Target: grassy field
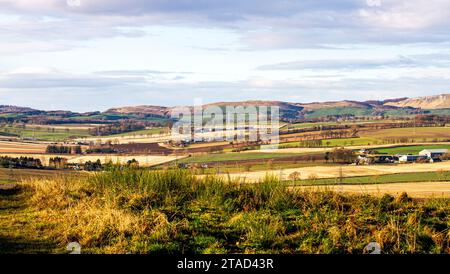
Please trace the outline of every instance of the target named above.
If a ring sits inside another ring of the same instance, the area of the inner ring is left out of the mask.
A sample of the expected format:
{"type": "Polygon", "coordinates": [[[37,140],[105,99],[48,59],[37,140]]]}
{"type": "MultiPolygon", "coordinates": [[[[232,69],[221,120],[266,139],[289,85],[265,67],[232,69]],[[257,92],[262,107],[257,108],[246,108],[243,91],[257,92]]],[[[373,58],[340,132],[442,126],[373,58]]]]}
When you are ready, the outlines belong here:
{"type": "MultiPolygon", "coordinates": [[[[247,160],[270,159],[293,157],[297,155],[292,153],[272,153],[258,152],[248,153],[230,152],[228,153],[216,153],[192,156],[188,158],[181,160],[180,163],[198,163],[215,162],[238,161],[247,160]]],[[[300,155],[305,155],[303,154],[297,154],[300,155]]]]}
{"type": "Polygon", "coordinates": [[[403,146],[399,147],[387,148],[376,149],[376,151],[380,153],[393,154],[418,154],[421,150],[428,149],[450,149],[450,145],[419,145],[417,146],[403,146]]]}
{"type": "MultiPolygon", "coordinates": [[[[350,146],[371,145],[375,143],[376,139],[374,138],[364,137],[361,137],[357,138],[351,138],[331,139],[327,139],[323,140],[322,145],[324,147],[331,147],[350,146]]],[[[279,147],[282,148],[293,148],[298,147],[300,146],[300,142],[287,142],[285,143],[281,143],[279,147]]]]}
{"type": "Polygon", "coordinates": [[[388,195],[377,197],[365,195],[350,195],[327,191],[291,190],[275,178],[267,177],[258,184],[241,184],[237,181],[229,182],[213,176],[199,178],[188,171],[175,170],[151,171],[117,169],[80,179],[27,180],[21,184],[23,191],[14,195],[0,196],[0,253],[65,253],[65,245],[74,241],[80,243],[83,253],[149,253],[153,254],[234,253],[364,253],[364,247],[371,242],[379,242],[383,253],[450,253],[450,199],[411,200],[405,193],[396,197],[388,195]]]}
{"type": "Polygon", "coordinates": [[[366,137],[378,139],[380,140],[388,138],[397,138],[406,137],[418,141],[432,141],[436,139],[450,139],[450,127],[418,127],[416,128],[401,128],[387,129],[364,131],[360,133],[360,137],[366,137]]]}
{"type": "Polygon", "coordinates": [[[118,137],[131,136],[150,135],[164,134],[169,133],[169,129],[167,128],[151,128],[147,129],[129,132],[118,134],[105,136],[101,136],[99,137],[106,138],[111,138],[118,137]]]}
{"type": "MultiPolygon", "coordinates": [[[[385,144],[390,143],[392,139],[399,140],[402,138],[407,138],[406,142],[425,142],[446,141],[450,139],[450,127],[425,127],[421,128],[404,128],[384,129],[378,130],[362,131],[359,133],[360,137],[354,138],[330,139],[324,139],[322,143],[323,147],[352,146],[385,144]]],[[[280,144],[280,146],[288,148],[295,147],[299,147],[299,142],[288,142],[280,144]]]]}
{"type": "Polygon", "coordinates": [[[370,120],[366,121],[347,121],[339,122],[335,121],[331,122],[315,122],[299,123],[289,124],[285,125],[282,129],[288,129],[286,128],[293,129],[298,129],[311,128],[321,126],[325,126],[346,125],[358,125],[362,124],[381,123],[395,123],[395,121],[391,120],[370,120]]]}
{"type": "Polygon", "coordinates": [[[22,138],[26,138],[47,141],[63,141],[67,140],[71,138],[82,137],[86,137],[91,136],[88,132],[88,128],[84,126],[77,127],[73,125],[68,125],[67,127],[55,126],[56,127],[48,126],[33,125],[21,126],[13,126],[8,125],[0,127],[0,134],[7,134],[16,136],[22,138]]]}

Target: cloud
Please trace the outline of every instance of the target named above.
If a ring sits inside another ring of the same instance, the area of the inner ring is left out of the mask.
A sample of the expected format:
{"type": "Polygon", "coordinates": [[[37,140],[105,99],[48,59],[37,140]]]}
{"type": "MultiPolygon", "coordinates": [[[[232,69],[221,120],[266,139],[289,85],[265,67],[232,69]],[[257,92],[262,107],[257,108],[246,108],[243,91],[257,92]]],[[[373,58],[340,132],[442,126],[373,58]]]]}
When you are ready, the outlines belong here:
{"type": "Polygon", "coordinates": [[[0,37],[14,37],[18,39],[66,40],[79,40],[121,36],[140,36],[148,34],[141,28],[145,26],[169,25],[208,28],[229,28],[237,31],[248,48],[258,49],[316,47],[345,44],[364,43],[384,44],[441,43],[450,41],[450,2],[445,0],[415,0],[381,1],[375,5],[366,0],[328,0],[324,1],[308,0],[299,1],[291,0],[274,1],[270,0],[251,0],[247,1],[235,0],[216,1],[206,0],[78,0],[80,5],[67,4],[67,1],[53,0],[0,0],[0,11],[21,16],[13,22],[0,24],[0,37]],[[49,18],[55,18],[60,20],[45,20],[49,18]]]}
{"type": "Polygon", "coordinates": [[[305,102],[335,100],[379,100],[387,98],[420,96],[449,92],[448,84],[450,80],[448,76],[435,77],[419,76],[415,77],[367,78],[341,77],[305,77],[294,79],[273,80],[262,77],[250,77],[246,79],[233,81],[200,81],[196,82],[180,80],[173,78],[161,81],[144,77],[117,76],[111,77],[95,73],[82,75],[66,73],[54,69],[25,68],[10,72],[4,72],[0,74],[0,104],[24,105],[40,109],[68,109],[78,111],[104,110],[116,106],[149,104],[170,106],[192,104],[195,98],[202,98],[205,103],[220,101],[239,101],[252,99],[289,101],[294,102],[305,102]]]}
{"type": "Polygon", "coordinates": [[[264,65],[256,68],[258,70],[266,71],[277,70],[351,70],[372,69],[395,68],[412,68],[435,67],[450,67],[450,55],[444,54],[427,54],[425,55],[399,56],[395,58],[385,59],[333,59],[296,61],[264,65]]]}

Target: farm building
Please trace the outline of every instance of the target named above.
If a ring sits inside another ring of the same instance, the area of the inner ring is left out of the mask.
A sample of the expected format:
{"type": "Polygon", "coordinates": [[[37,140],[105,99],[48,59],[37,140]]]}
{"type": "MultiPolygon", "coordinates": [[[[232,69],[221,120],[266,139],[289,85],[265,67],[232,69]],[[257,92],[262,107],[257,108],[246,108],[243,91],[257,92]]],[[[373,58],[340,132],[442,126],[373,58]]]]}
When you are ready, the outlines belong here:
{"type": "Polygon", "coordinates": [[[399,163],[418,162],[416,161],[427,160],[428,158],[428,157],[424,155],[399,155],[399,163]]]}
{"type": "Polygon", "coordinates": [[[437,159],[442,156],[448,153],[448,149],[425,149],[419,152],[420,157],[421,156],[425,156],[430,159],[437,159]]]}

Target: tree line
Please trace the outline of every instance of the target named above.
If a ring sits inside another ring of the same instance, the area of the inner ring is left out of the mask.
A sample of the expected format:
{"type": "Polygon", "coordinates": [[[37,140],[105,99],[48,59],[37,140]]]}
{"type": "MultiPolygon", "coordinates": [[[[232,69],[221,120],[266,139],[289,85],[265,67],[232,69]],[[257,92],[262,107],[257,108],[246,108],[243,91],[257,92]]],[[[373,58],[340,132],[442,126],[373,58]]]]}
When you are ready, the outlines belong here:
{"type": "Polygon", "coordinates": [[[81,146],[72,146],[54,145],[48,145],[46,149],[46,153],[53,154],[82,154],[82,150],[81,146]]]}
{"type": "Polygon", "coordinates": [[[118,123],[111,124],[98,127],[89,129],[89,133],[92,135],[97,136],[104,136],[125,133],[145,129],[146,127],[145,123],[141,122],[138,122],[130,120],[124,120],[126,121],[121,121],[118,123]]]}
{"type": "Polygon", "coordinates": [[[38,159],[30,157],[12,157],[2,156],[4,157],[0,157],[0,167],[7,168],[23,168],[38,169],[43,168],[43,166],[40,159],[38,159]]]}

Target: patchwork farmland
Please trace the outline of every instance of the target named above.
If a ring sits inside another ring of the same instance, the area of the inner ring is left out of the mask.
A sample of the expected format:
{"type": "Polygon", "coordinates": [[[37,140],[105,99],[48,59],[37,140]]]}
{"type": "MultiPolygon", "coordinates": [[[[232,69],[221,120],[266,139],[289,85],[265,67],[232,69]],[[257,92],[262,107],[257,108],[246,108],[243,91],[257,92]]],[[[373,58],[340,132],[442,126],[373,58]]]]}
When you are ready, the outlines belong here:
{"type": "MultiPolygon", "coordinates": [[[[419,211],[422,204],[441,205],[447,209],[450,196],[450,130],[448,116],[377,117],[325,118],[314,121],[282,121],[279,130],[279,144],[271,145],[266,141],[245,139],[237,140],[214,140],[210,127],[199,134],[197,140],[172,140],[170,122],[162,122],[167,118],[144,117],[134,114],[109,114],[61,118],[63,123],[57,124],[52,117],[49,124],[37,124],[7,123],[0,127],[0,199],[0,207],[7,209],[0,212],[1,237],[17,237],[13,228],[19,224],[24,228],[20,235],[28,242],[40,237],[35,235],[40,223],[33,220],[44,219],[51,229],[43,228],[42,233],[57,241],[48,241],[51,252],[62,253],[61,248],[69,237],[76,237],[91,253],[129,253],[131,241],[123,234],[132,235],[139,242],[150,243],[151,249],[171,250],[171,243],[176,243],[177,232],[164,241],[154,242],[142,231],[140,224],[150,219],[159,220],[165,225],[185,221],[176,217],[181,212],[202,226],[206,221],[220,232],[226,226],[239,231],[237,222],[246,217],[246,225],[261,225],[258,220],[282,215],[269,222],[271,232],[275,223],[292,226],[291,221],[306,214],[303,209],[293,214],[293,210],[305,207],[304,200],[311,204],[312,208],[331,208],[337,203],[340,209],[347,201],[359,212],[372,212],[361,208],[371,203],[377,208],[387,203],[400,205],[419,211]],[[97,232],[113,228],[112,238],[93,245],[97,232]],[[426,149],[440,152],[429,157],[415,157],[426,149]],[[75,229],[65,227],[77,215],[82,223],[72,224],[75,229]],[[417,159],[404,163],[399,162],[401,156],[417,159]],[[41,206],[52,209],[43,213],[41,206]],[[174,220],[169,221],[166,214],[173,216],[174,220]],[[121,237],[123,245],[115,244],[121,237]],[[65,236],[60,240],[54,233],[65,236]],[[198,219],[199,210],[205,213],[198,219]]],[[[238,245],[228,238],[247,239],[250,232],[238,232],[238,236],[228,235],[220,243],[216,242],[216,235],[198,236],[195,227],[185,224],[189,238],[214,239],[214,246],[220,246],[221,250],[191,249],[195,252],[253,253],[254,241],[245,243],[253,249],[238,245]]],[[[287,237],[297,237],[295,232],[276,239],[286,247],[287,237]]],[[[246,136],[246,129],[233,129],[229,133],[246,136]]],[[[272,244],[263,249],[269,252],[279,252],[279,248],[272,244]]],[[[137,247],[133,252],[153,253],[147,248],[137,247]]],[[[394,218],[395,212],[388,212],[383,218],[394,218]]],[[[317,251],[312,244],[304,250],[317,251]]],[[[388,225],[381,220],[379,230],[388,225]]],[[[190,243],[188,249],[199,245],[190,243]]],[[[167,230],[151,233],[167,233],[167,230]]],[[[391,250],[400,251],[391,245],[391,250]]],[[[346,226],[342,223],[333,225],[346,226]]]]}

